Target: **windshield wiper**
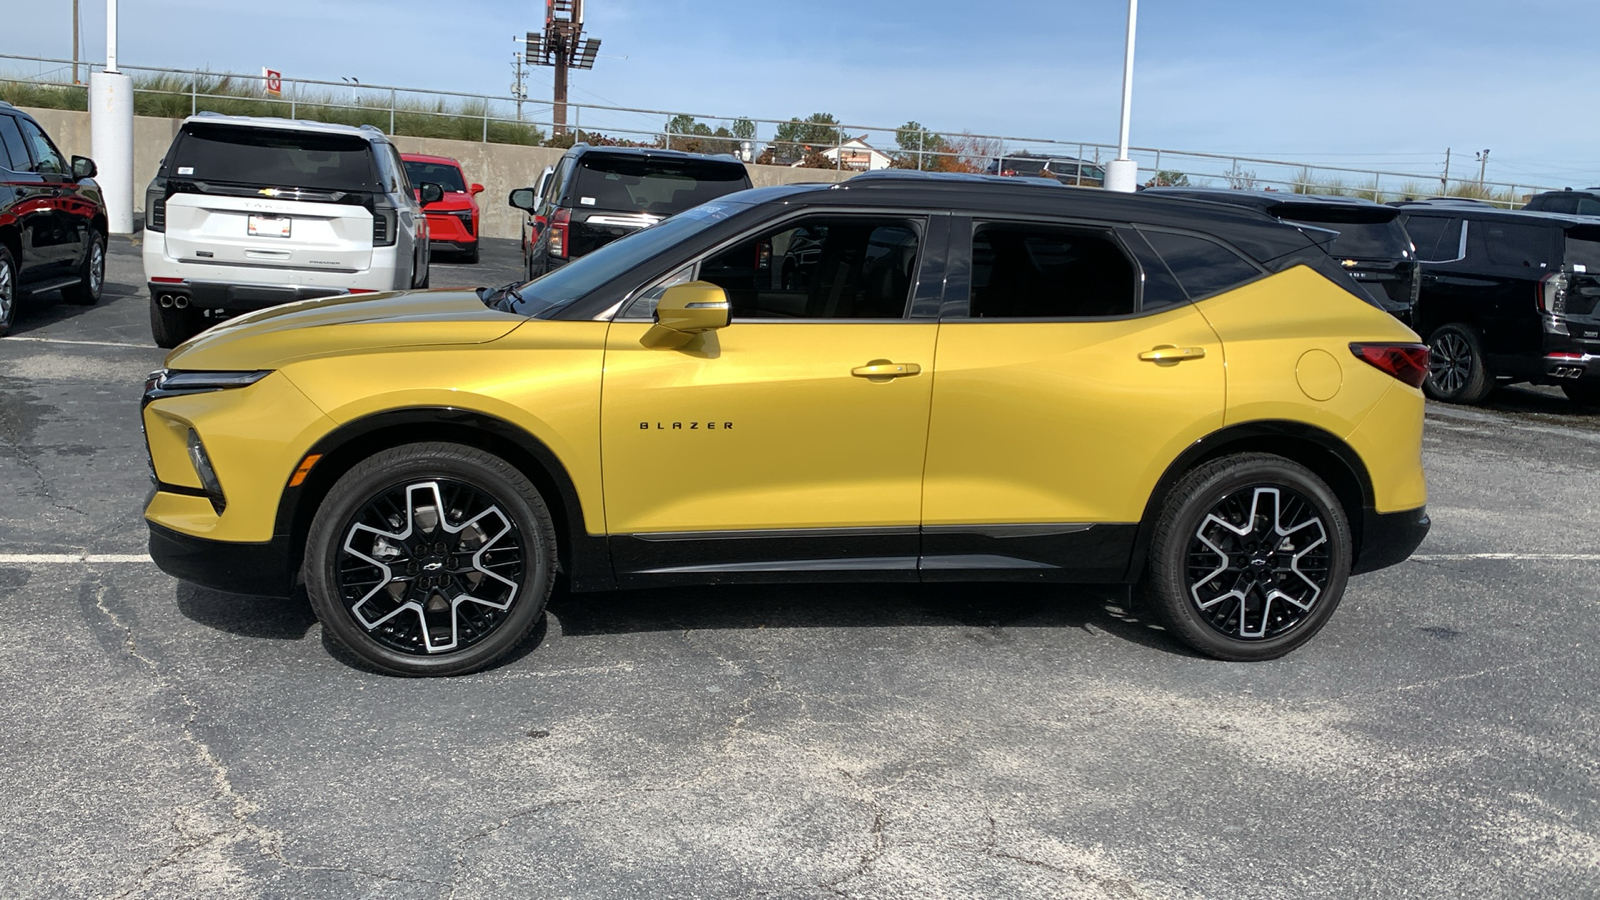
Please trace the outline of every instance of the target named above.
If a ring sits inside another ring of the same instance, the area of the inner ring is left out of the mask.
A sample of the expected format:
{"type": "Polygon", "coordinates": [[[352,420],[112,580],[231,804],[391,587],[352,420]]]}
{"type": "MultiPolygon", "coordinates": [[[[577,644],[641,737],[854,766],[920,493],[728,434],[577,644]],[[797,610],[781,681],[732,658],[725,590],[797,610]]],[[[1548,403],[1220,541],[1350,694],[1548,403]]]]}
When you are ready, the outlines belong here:
{"type": "Polygon", "coordinates": [[[523,282],[514,281],[499,288],[493,289],[481,287],[475,290],[480,299],[486,306],[501,311],[512,312],[514,305],[523,302],[522,295],[518,289],[523,282]]]}

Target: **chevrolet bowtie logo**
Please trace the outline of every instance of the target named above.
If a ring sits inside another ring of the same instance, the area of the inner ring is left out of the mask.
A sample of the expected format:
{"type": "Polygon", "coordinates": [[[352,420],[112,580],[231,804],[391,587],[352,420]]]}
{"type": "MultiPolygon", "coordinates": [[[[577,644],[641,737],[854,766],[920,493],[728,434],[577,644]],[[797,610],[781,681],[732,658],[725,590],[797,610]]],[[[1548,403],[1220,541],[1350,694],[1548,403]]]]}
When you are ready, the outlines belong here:
{"type": "Polygon", "coordinates": [[[276,197],[280,192],[277,188],[264,188],[259,191],[261,195],[269,197],[276,197]]]}

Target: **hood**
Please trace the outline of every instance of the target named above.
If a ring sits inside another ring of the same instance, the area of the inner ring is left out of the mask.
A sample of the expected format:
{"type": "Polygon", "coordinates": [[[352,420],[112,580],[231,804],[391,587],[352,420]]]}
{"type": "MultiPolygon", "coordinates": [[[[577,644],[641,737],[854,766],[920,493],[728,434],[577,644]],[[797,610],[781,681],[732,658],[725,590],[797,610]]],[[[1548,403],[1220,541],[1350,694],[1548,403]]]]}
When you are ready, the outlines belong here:
{"type": "Polygon", "coordinates": [[[234,371],[278,368],[292,361],[325,355],[409,347],[486,343],[505,336],[526,320],[525,316],[489,309],[472,290],[452,289],[385,294],[342,296],[289,303],[228,320],[185,343],[170,353],[164,363],[169,368],[202,371],[234,371]]]}

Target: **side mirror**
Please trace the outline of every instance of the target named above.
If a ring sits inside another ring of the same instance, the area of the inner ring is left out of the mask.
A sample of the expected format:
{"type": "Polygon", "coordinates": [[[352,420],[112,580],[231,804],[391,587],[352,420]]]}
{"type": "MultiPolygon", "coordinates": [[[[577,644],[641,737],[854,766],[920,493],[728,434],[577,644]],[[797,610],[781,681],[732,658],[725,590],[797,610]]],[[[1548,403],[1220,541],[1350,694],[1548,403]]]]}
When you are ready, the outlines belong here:
{"type": "Polygon", "coordinates": [[[97,173],[97,167],[93,160],[82,156],[71,156],[71,168],[74,179],[81,180],[94,177],[97,173]]]}
{"type": "Polygon", "coordinates": [[[709,282],[697,281],[673,286],[665,290],[656,304],[654,315],[655,325],[640,339],[643,345],[650,348],[673,349],[683,346],[699,334],[726,327],[730,320],[730,305],[723,288],[709,282]]]}
{"type": "Polygon", "coordinates": [[[535,211],[536,204],[536,194],[532,188],[524,188],[511,191],[508,200],[509,206],[531,212],[535,211]]]}
{"type": "Polygon", "coordinates": [[[472,196],[475,196],[483,192],[485,189],[483,185],[478,183],[472,183],[469,187],[469,191],[472,196]]]}
{"type": "Polygon", "coordinates": [[[418,190],[420,202],[425,205],[437,202],[443,199],[443,189],[441,185],[431,182],[424,182],[419,186],[418,190]]]}

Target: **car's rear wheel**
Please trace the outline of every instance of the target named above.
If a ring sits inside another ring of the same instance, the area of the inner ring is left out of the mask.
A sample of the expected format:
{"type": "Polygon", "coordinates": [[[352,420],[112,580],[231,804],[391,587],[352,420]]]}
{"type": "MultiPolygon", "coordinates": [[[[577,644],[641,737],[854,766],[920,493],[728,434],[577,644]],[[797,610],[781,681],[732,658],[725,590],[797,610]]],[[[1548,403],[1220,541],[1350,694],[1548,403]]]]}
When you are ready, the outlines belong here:
{"type": "Polygon", "coordinates": [[[152,336],[157,346],[164,349],[172,349],[205,329],[198,312],[192,308],[163,307],[156,297],[151,297],[150,316],[152,336]]]}
{"type": "Polygon", "coordinates": [[[18,286],[17,267],[9,249],[0,245],[0,336],[7,334],[13,323],[20,291],[18,286]]]}
{"type": "Polygon", "coordinates": [[[62,289],[62,297],[69,303],[81,305],[93,305],[100,299],[103,289],[106,259],[105,240],[97,231],[90,229],[89,245],[86,250],[78,283],[62,289]]]}
{"type": "Polygon", "coordinates": [[[1593,381],[1568,382],[1562,385],[1562,390],[1571,401],[1583,406],[1600,407],[1600,382],[1593,381]]]}
{"type": "Polygon", "coordinates": [[[526,476],[502,459],[476,448],[446,443],[418,443],[383,451],[357,464],[336,483],[316,513],[306,544],[304,575],[311,602],[328,636],[372,666],[399,675],[456,675],[484,668],[516,647],[539,620],[553,585],[556,565],[555,533],[547,505],[526,476]]]}
{"type": "Polygon", "coordinates": [[[1472,328],[1458,324],[1448,324],[1436,329],[1429,338],[1429,371],[1424,384],[1425,391],[1432,398],[1450,403],[1473,404],[1481,402],[1494,387],[1495,379],[1488,369],[1480,338],[1472,328]]]}
{"type": "Polygon", "coordinates": [[[1353,546],[1346,514],[1328,486],[1308,469],[1285,458],[1267,454],[1236,454],[1204,464],[1182,478],[1166,500],[1153,536],[1143,593],[1158,619],[1180,642],[1219,659],[1247,661],[1278,658],[1304,644],[1324,625],[1340,601],[1352,564],[1353,546]]]}

